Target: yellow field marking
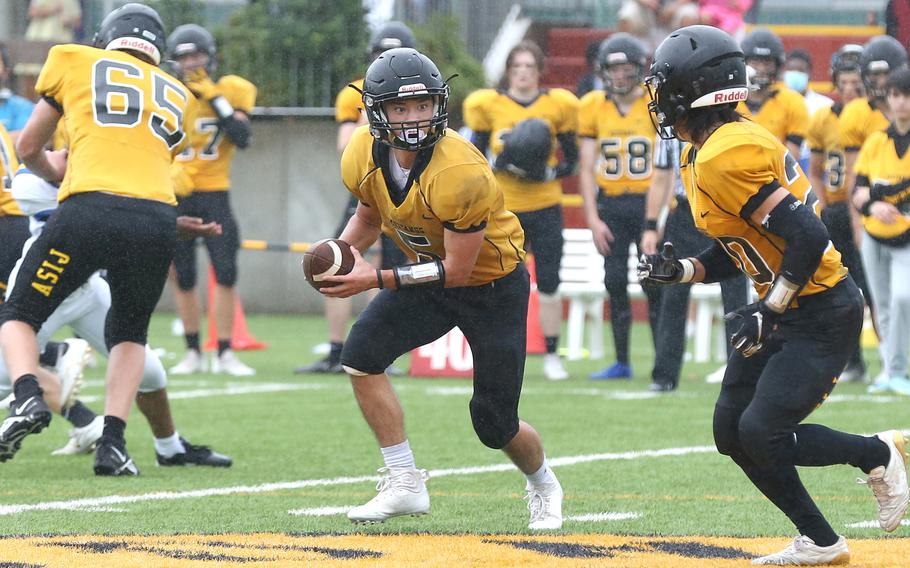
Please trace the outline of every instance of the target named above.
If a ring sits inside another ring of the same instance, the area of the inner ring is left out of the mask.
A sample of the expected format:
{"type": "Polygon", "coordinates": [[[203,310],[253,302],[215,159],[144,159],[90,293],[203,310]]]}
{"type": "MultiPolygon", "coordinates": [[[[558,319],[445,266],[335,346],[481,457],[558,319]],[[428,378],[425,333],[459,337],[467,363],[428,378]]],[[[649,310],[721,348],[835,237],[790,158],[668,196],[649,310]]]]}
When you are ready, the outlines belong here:
{"type": "MultiPolygon", "coordinates": [[[[222,567],[301,567],[305,566],[376,567],[424,566],[429,567],[489,566],[498,568],[521,567],[573,568],[594,566],[608,568],[725,568],[748,566],[751,558],[782,549],[789,541],[782,538],[741,539],[733,538],[588,535],[456,535],[368,535],[296,536],[266,533],[241,535],[111,536],[84,535],[52,537],[0,538],[0,563],[19,566],[43,566],[47,568],[103,568],[198,567],[208,565],[222,567]]],[[[910,566],[910,538],[849,540],[853,568],[896,568],[910,566]]]]}

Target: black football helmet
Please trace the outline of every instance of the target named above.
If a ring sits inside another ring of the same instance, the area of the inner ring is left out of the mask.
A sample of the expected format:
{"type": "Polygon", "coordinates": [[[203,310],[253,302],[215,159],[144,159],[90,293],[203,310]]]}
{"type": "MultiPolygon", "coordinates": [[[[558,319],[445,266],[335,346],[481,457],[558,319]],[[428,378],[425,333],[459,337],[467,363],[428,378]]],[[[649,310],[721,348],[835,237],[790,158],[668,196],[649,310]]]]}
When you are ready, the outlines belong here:
{"type": "Polygon", "coordinates": [[[662,139],[675,137],[672,127],[692,109],[718,105],[734,105],[747,99],[748,91],[746,69],[743,52],[732,36],[717,28],[701,25],[693,25],[676,30],[662,42],[655,52],[649,75],[645,81],[651,100],[649,107],[653,123],[662,139]]]}
{"type": "Polygon", "coordinates": [[[382,143],[404,150],[415,151],[430,147],[438,142],[445,133],[448,122],[447,108],[449,88],[434,62],[414,49],[406,48],[393,48],[382,53],[368,68],[364,80],[362,99],[372,135],[382,143]],[[421,121],[390,123],[383,104],[398,99],[427,97],[432,97],[434,104],[434,113],[430,119],[421,121]]]}
{"type": "Polygon", "coordinates": [[[609,93],[621,95],[629,93],[642,82],[643,74],[647,64],[648,52],[646,46],[631,34],[621,32],[613,34],[601,44],[598,54],[598,70],[604,83],[605,88],[609,93]],[[616,87],[609,75],[608,70],[614,64],[633,64],[636,68],[635,74],[629,78],[629,85],[621,88],[616,87]]]}
{"type": "Polygon", "coordinates": [[[168,58],[174,60],[181,56],[197,53],[204,53],[208,55],[209,59],[205,66],[206,72],[211,75],[214,71],[216,64],[216,44],[213,35],[203,27],[196,24],[185,24],[179,26],[168,36],[167,41],[168,58]]]}
{"type": "Polygon", "coordinates": [[[405,24],[399,21],[389,21],[376,30],[372,35],[370,41],[370,55],[374,58],[386,50],[401,47],[415,49],[417,42],[412,30],[405,24]]]}
{"type": "Polygon", "coordinates": [[[523,178],[534,181],[544,181],[547,176],[547,166],[552,150],[552,133],[547,122],[538,118],[530,118],[518,123],[507,133],[503,137],[503,149],[497,157],[495,164],[497,169],[501,169],[523,178]]]}
{"type": "Polygon", "coordinates": [[[781,39],[773,32],[766,28],[756,28],[745,36],[742,43],[742,49],[746,62],[750,59],[764,59],[773,61],[775,65],[775,71],[769,76],[757,73],[752,76],[751,83],[759,89],[765,89],[775,81],[780,70],[784,66],[785,56],[785,50],[781,39]]]}
{"type": "Polygon", "coordinates": [[[863,48],[860,44],[845,44],[838,49],[831,57],[830,66],[830,73],[833,83],[836,85],[839,72],[860,72],[860,59],[863,48]]]}
{"type": "Polygon", "coordinates": [[[155,65],[160,65],[166,46],[166,35],[163,23],[158,13],[152,8],[142,4],[130,2],[110,12],[102,21],[93,39],[93,46],[101,49],[133,51],[148,57],[155,65]]]}
{"type": "Polygon", "coordinates": [[[883,34],[872,38],[864,45],[859,61],[862,78],[868,95],[873,98],[884,98],[886,94],[883,81],[879,82],[874,80],[873,75],[880,74],[887,74],[907,65],[908,61],[908,53],[897,39],[883,34]]]}

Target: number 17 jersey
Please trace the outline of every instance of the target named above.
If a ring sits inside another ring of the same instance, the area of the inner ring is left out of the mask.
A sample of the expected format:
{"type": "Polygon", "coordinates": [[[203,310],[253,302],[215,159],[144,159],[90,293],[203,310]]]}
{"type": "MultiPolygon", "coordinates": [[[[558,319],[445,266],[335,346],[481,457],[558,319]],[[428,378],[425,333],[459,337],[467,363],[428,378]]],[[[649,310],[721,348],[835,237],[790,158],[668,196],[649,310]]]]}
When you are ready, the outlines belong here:
{"type": "Polygon", "coordinates": [[[195,104],[189,91],[176,79],[155,66],[122,51],[104,50],[86,46],[68,44],[52,47],[35,86],[37,94],[63,114],[62,118],[69,143],[67,170],[59,192],[60,202],[74,194],[95,191],[176,204],[170,165],[185,141],[184,125],[195,104]]]}

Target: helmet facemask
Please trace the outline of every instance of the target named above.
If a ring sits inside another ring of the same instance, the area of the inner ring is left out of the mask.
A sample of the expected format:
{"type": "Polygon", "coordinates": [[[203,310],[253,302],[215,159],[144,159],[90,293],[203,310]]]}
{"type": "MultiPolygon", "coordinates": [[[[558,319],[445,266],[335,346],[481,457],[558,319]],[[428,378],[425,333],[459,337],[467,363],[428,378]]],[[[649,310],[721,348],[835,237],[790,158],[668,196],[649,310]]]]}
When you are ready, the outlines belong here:
{"type": "Polygon", "coordinates": [[[638,64],[624,60],[616,63],[609,63],[601,67],[600,75],[603,81],[605,90],[610,94],[622,96],[630,93],[642,83],[642,66],[638,64]],[[611,74],[611,70],[620,65],[628,65],[632,67],[631,71],[626,73],[621,76],[625,84],[621,86],[617,86],[611,74]]]}
{"type": "Polygon", "coordinates": [[[665,87],[665,81],[662,75],[659,73],[646,78],[645,85],[650,101],[648,105],[649,114],[652,123],[659,137],[666,140],[676,138],[676,134],[673,126],[679,118],[677,111],[678,104],[674,104],[665,87]]]}
{"type": "Polygon", "coordinates": [[[416,151],[433,146],[444,135],[448,120],[447,108],[448,96],[448,85],[441,89],[420,89],[408,94],[393,94],[392,96],[376,97],[365,93],[363,99],[371,132],[380,142],[395,148],[410,151],[416,151]],[[430,118],[414,121],[391,122],[386,107],[396,101],[408,99],[421,99],[429,98],[434,106],[430,118]]]}

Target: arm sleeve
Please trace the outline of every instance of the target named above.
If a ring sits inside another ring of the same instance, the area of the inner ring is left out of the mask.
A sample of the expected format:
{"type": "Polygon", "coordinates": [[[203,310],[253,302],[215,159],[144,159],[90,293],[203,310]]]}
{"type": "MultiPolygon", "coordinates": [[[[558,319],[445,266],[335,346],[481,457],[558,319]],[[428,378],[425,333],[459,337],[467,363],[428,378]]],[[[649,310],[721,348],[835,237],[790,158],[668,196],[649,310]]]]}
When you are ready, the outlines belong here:
{"type": "Polygon", "coordinates": [[[703,283],[710,283],[719,282],[742,274],[731,258],[725,251],[722,245],[715,241],[712,246],[706,249],[696,256],[696,259],[703,265],[705,272],[703,283]]]}
{"type": "Polygon", "coordinates": [[[473,131],[471,141],[480,152],[486,156],[490,141],[491,133],[488,131],[473,131]]]}
{"type": "Polygon", "coordinates": [[[765,225],[770,232],[781,237],[786,245],[781,263],[780,274],[799,286],[805,285],[816,271],[830,240],[827,230],[817,215],[789,193],[769,214],[768,219],[765,225]]]}
{"type": "Polygon", "coordinates": [[[233,144],[242,150],[249,146],[251,135],[251,128],[249,122],[245,120],[240,120],[233,116],[228,116],[219,120],[220,127],[233,144]]]}
{"type": "Polygon", "coordinates": [[[579,159],[579,151],[575,132],[564,132],[557,135],[557,139],[563,152],[563,160],[557,165],[555,173],[557,178],[573,175],[577,170],[579,159]]]}
{"type": "Polygon", "coordinates": [[[485,229],[488,220],[497,202],[502,203],[502,195],[491,171],[486,167],[479,164],[465,164],[447,168],[434,180],[433,185],[444,183],[446,187],[429,187],[427,193],[430,206],[437,217],[442,221],[445,228],[457,232],[467,233],[485,229]]]}

